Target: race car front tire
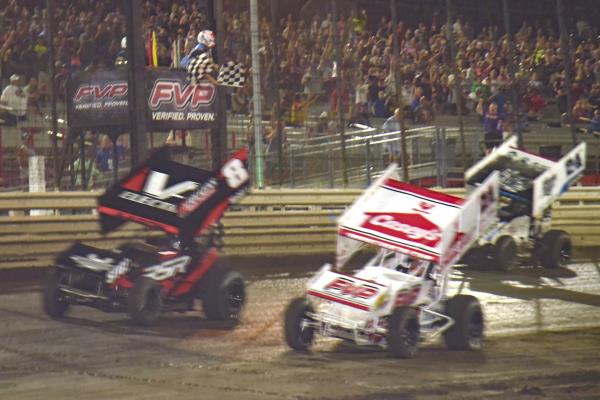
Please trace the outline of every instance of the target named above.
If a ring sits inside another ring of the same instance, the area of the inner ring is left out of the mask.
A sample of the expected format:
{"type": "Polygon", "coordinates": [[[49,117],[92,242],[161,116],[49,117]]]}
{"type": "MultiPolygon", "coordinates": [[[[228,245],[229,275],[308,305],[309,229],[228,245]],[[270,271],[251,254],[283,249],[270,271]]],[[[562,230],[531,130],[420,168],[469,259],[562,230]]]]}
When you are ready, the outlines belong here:
{"type": "Polygon", "coordinates": [[[541,241],[539,256],[540,263],[545,268],[561,268],[566,266],[571,258],[572,250],[572,244],[568,233],[561,230],[551,230],[545,233],[541,241]]]}
{"type": "Polygon", "coordinates": [[[484,318],[482,309],[480,303],[474,296],[468,295],[456,295],[447,301],[445,305],[445,314],[454,320],[454,324],[448,330],[444,332],[444,339],[447,347],[452,350],[476,350],[481,349],[483,340],[484,326],[484,318]]]}
{"type": "Polygon", "coordinates": [[[391,316],[389,321],[387,339],[390,351],[394,357],[403,358],[412,358],[417,354],[420,340],[420,327],[419,318],[417,312],[414,308],[402,306],[395,309],[391,316]]]}
{"type": "Polygon", "coordinates": [[[57,268],[53,268],[47,272],[43,295],[43,307],[46,314],[52,318],[62,318],[70,305],[67,298],[60,292],[60,284],[63,274],[63,272],[57,268]]]}
{"type": "Polygon", "coordinates": [[[314,311],[313,310],[306,298],[296,298],[290,302],[285,312],[284,329],[284,336],[289,347],[297,351],[305,352],[309,350],[314,341],[315,328],[307,325],[313,320],[307,314],[314,311]]]}
{"type": "Polygon", "coordinates": [[[147,326],[154,325],[159,319],[162,309],[162,300],[161,287],[158,281],[148,277],[141,276],[135,280],[133,288],[129,289],[128,300],[128,312],[133,322],[138,325],[147,326]]]}
{"type": "Polygon", "coordinates": [[[212,320],[231,321],[235,322],[239,321],[246,299],[245,283],[242,275],[237,271],[217,263],[211,269],[201,281],[199,294],[202,299],[204,311],[207,317],[212,320]]]}
{"type": "Polygon", "coordinates": [[[510,236],[505,236],[500,237],[496,242],[493,249],[493,261],[495,266],[497,270],[504,272],[512,270],[516,262],[518,249],[517,245],[514,239],[510,236]]]}

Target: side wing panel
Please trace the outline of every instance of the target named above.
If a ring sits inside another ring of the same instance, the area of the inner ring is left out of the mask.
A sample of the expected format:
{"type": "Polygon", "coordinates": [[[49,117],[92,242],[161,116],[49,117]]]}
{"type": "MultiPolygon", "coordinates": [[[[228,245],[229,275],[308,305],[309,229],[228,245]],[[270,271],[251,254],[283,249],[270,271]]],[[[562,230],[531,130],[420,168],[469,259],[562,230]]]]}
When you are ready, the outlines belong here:
{"type": "Polygon", "coordinates": [[[572,150],[548,170],[535,180],[533,187],[533,215],[536,217],[541,217],[546,209],[551,206],[553,202],[557,200],[560,195],[568,190],[571,185],[584,173],[586,160],[586,143],[581,143],[572,150]]]}

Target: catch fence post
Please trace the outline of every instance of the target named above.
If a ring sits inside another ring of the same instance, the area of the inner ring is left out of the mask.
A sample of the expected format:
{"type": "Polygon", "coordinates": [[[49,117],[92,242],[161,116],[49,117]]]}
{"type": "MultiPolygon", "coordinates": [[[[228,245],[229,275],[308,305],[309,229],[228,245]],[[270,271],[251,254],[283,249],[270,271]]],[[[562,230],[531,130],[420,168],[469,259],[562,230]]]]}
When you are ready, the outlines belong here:
{"type": "Polygon", "coordinates": [[[440,142],[441,140],[441,135],[440,128],[436,126],[435,135],[435,151],[436,175],[436,181],[438,186],[442,187],[442,163],[440,158],[441,148],[440,142]]]}
{"type": "Polygon", "coordinates": [[[365,161],[366,175],[367,185],[369,185],[370,187],[371,181],[371,156],[370,151],[371,153],[370,146],[370,139],[367,139],[365,149],[365,161]]]}
{"type": "Polygon", "coordinates": [[[291,144],[289,147],[289,161],[290,159],[289,167],[289,171],[291,186],[293,189],[295,186],[294,166],[294,158],[293,147],[291,144]]]}
{"type": "Polygon", "coordinates": [[[447,133],[446,128],[443,128],[441,132],[441,138],[440,142],[441,150],[442,174],[442,187],[446,187],[447,185],[448,166],[447,163],[447,148],[446,144],[447,138],[447,133]]]}
{"type": "Polygon", "coordinates": [[[329,148],[327,160],[328,164],[329,184],[330,188],[334,188],[335,183],[334,182],[334,162],[331,149],[332,149],[331,142],[331,137],[327,135],[328,150],[329,148]]]}

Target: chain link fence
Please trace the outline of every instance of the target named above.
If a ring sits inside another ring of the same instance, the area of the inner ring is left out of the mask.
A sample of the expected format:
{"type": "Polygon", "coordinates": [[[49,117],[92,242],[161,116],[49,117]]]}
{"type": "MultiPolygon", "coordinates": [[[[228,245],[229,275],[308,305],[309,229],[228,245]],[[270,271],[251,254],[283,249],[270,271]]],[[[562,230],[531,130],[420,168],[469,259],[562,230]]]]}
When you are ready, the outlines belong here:
{"type": "MultiPolygon", "coordinates": [[[[482,99],[485,107],[494,101],[504,106],[505,132],[523,132],[526,148],[555,158],[569,149],[572,131],[560,114],[573,110],[578,118],[581,139],[590,141],[588,183],[597,184],[600,156],[596,138],[587,135],[594,108],[600,106],[600,58],[597,20],[591,16],[599,11],[584,0],[573,1],[565,15],[571,53],[573,109],[566,111],[565,69],[560,50],[559,31],[553,1],[512,4],[506,15],[499,2],[481,3],[455,1],[450,26],[455,34],[458,75],[452,70],[445,3],[430,1],[341,1],[336,11],[333,1],[282,2],[258,0],[260,42],[256,56],[261,68],[260,93],[253,93],[250,75],[243,88],[226,88],[227,132],[220,132],[229,153],[242,146],[262,147],[265,187],[364,187],[391,161],[408,164],[410,179],[424,185],[460,185],[461,171],[483,155],[482,143],[485,128],[476,107],[482,99]],[[395,110],[400,108],[406,136],[406,160],[400,156],[400,131],[382,127],[395,110]],[[516,73],[510,72],[505,24],[507,15],[512,21],[511,33],[515,47],[516,73]],[[261,101],[260,143],[253,129],[252,101],[261,101]],[[517,87],[520,114],[515,114],[510,92],[517,87]],[[399,16],[395,27],[390,19],[390,7],[395,2],[399,16]],[[454,83],[460,76],[461,84],[457,91],[454,83]],[[459,110],[458,96],[465,101],[459,110]]],[[[38,51],[39,59],[28,68],[12,68],[3,60],[0,75],[3,93],[14,75],[21,81],[14,84],[25,94],[24,114],[4,102],[0,114],[0,190],[60,189],[65,190],[102,189],[131,169],[130,136],[121,134],[115,146],[102,131],[87,131],[79,138],[68,141],[64,88],[69,73],[93,65],[110,64],[118,55],[124,27],[120,8],[114,1],[99,1],[96,16],[89,15],[90,4],[70,4],[58,0],[55,18],[56,95],[58,116],[58,152],[53,151],[48,65],[47,40],[41,4],[9,6],[0,13],[3,34],[14,28],[16,38],[0,41],[0,55],[5,58],[8,50],[25,52],[38,51]],[[98,22],[93,27],[79,26],[73,16],[81,14],[98,22]],[[91,57],[88,50],[95,45],[103,49],[102,57],[91,57]],[[30,33],[17,29],[20,19],[31,24],[30,33]],[[73,30],[84,29],[76,38],[73,30]]],[[[195,44],[196,33],[210,26],[209,1],[191,2],[175,1],[171,5],[147,3],[144,7],[144,30],[147,37],[156,37],[158,65],[167,66],[176,64],[195,44]]],[[[224,56],[252,68],[249,2],[220,0],[224,6],[223,19],[224,56]]],[[[210,169],[212,152],[211,136],[207,130],[148,133],[148,143],[153,149],[167,144],[177,148],[180,157],[195,165],[210,169]]]]}

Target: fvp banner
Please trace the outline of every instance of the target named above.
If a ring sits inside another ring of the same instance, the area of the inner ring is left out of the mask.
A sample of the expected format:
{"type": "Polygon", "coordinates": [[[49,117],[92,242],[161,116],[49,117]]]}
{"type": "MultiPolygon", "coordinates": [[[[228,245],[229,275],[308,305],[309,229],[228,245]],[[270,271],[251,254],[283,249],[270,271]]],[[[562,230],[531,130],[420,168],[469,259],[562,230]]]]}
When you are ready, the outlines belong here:
{"type": "MultiPolygon", "coordinates": [[[[162,131],[174,129],[199,129],[212,127],[216,119],[216,88],[208,82],[195,85],[189,83],[185,72],[166,69],[147,69],[146,74],[146,102],[147,128],[152,131],[162,131]]],[[[127,68],[110,68],[78,72],[71,76],[67,86],[68,106],[68,122],[70,127],[83,129],[104,128],[127,129],[129,125],[128,100],[127,68]]]]}
{"type": "Polygon", "coordinates": [[[205,82],[194,85],[189,82],[185,71],[175,71],[167,69],[155,69],[146,70],[147,75],[146,84],[147,104],[148,108],[147,119],[149,130],[161,131],[177,129],[209,128],[216,122],[216,87],[209,82],[205,82]]]}

